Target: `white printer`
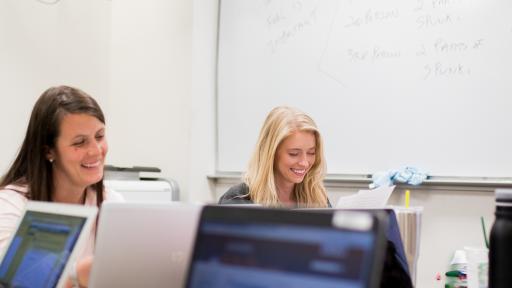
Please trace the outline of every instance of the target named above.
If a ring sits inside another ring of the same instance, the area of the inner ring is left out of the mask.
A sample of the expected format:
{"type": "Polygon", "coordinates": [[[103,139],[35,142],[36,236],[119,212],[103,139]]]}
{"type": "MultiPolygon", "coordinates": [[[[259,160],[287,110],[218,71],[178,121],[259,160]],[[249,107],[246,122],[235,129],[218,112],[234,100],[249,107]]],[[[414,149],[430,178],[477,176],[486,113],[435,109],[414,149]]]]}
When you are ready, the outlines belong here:
{"type": "Polygon", "coordinates": [[[146,167],[136,166],[127,168],[125,167],[117,167],[109,165],[105,165],[104,183],[107,189],[115,191],[123,195],[126,201],[179,201],[179,186],[175,180],[163,179],[164,178],[141,177],[141,173],[158,173],[162,171],[158,168],[154,167],[146,167]]]}

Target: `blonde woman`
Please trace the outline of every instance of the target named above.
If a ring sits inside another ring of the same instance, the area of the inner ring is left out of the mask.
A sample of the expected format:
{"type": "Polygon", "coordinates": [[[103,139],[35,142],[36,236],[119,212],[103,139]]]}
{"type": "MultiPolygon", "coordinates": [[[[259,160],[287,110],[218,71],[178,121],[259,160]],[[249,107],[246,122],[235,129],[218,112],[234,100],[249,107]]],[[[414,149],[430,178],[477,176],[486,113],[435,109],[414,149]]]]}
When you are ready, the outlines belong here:
{"type": "Polygon", "coordinates": [[[290,107],[281,106],[273,109],[268,115],[260,132],[258,141],[242,183],[232,187],[220,198],[219,204],[245,204],[254,203],[269,206],[331,207],[323,184],[323,180],[325,172],[325,161],[323,153],[323,143],[317,127],[312,118],[301,111],[290,107]]]}

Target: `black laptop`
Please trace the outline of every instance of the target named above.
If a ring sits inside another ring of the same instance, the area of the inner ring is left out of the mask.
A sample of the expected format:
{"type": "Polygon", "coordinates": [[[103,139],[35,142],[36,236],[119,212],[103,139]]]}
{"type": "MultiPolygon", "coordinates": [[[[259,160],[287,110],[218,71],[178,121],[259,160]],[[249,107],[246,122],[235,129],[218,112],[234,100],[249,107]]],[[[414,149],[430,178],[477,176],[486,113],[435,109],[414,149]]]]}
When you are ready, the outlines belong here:
{"type": "Polygon", "coordinates": [[[387,217],[378,213],[372,213],[348,211],[329,213],[247,207],[206,206],[202,212],[194,246],[194,250],[187,277],[186,287],[224,287],[313,287],[317,288],[330,287],[378,287],[382,268],[386,242],[385,232],[387,228],[387,217]]]}

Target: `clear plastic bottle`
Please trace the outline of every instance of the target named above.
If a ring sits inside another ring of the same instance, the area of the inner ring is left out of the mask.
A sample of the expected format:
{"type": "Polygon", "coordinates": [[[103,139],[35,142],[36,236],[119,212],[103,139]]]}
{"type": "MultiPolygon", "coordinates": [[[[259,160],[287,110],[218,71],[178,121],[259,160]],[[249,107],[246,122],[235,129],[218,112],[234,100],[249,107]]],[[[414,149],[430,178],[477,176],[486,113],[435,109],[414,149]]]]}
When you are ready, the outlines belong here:
{"type": "Polygon", "coordinates": [[[512,204],[512,190],[504,189],[497,189],[495,193],[496,199],[496,204],[495,221],[491,230],[490,237],[489,268],[489,288],[508,288],[512,287],[512,204]]]}
{"type": "Polygon", "coordinates": [[[445,279],[445,288],[467,288],[467,258],[465,250],[456,250],[449,266],[448,270],[445,274],[446,278],[445,279]]]}

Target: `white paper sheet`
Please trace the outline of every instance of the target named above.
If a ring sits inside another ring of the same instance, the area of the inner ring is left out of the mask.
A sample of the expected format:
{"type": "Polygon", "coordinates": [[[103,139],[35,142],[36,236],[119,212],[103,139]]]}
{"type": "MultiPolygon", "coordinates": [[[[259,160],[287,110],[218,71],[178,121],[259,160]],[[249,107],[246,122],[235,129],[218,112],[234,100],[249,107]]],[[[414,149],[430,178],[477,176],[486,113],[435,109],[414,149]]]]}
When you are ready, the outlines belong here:
{"type": "Polygon", "coordinates": [[[359,192],[355,194],[339,198],[337,203],[336,208],[352,209],[380,209],[385,207],[391,194],[395,187],[396,186],[388,186],[384,187],[379,187],[375,189],[369,190],[359,190],[359,192]]]}

